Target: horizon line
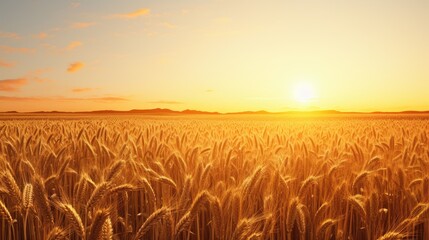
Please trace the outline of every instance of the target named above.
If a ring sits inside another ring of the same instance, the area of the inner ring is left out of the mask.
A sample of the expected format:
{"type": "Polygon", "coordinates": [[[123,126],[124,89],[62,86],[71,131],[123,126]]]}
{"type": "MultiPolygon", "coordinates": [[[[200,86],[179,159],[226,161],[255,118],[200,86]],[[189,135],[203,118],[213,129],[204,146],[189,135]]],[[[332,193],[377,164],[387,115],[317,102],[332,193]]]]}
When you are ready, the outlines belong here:
{"type": "Polygon", "coordinates": [[[391,111],[343,111],[331,109],[319,110],[296,110],[276,111],[258,110],[254,111],[250,110],[227,112],[209,111],[190,109],[178,110],[174,110],[167,108],[150,108],[146,109],[140,109],[120,110],[102,109],[98,110],[78,111],[60,111],[56,110],[48,111],[40,110],[42,111],[17,111],[13,110],[9,111],[4,111],[0,112],[0,114],[55,114],[53,113],[62,114],[100,114],[104,113],[117,114],[122,114],[126,113],[135,114],[150,114],[157,115],[168,114],[199,115],[220,115],[243,114],[241,115],[250,114],[258,114],[262,115],[277,114],[342,114],[429,114],[429,110],[413,110],[391,111]]]}

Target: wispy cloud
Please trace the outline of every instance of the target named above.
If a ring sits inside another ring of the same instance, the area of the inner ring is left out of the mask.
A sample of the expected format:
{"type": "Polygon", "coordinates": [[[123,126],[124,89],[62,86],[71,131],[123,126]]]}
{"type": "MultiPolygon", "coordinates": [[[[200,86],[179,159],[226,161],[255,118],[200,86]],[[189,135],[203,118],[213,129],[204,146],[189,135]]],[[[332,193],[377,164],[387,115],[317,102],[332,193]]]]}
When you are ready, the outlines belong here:
{"type": "Polygon", "coordinates": [[[14,67],[15,65],[15,63],[4,61],[0,60],[0,67],[7,68],[14,67]]]}
{"type": "Polygon", "coordinates": [[[74,41],[70,43],[66,46],[65,50],[67,51],[70,51],[84,44],[81,43],[83,42],[78,41],[74,41]]]}
{"type": "Polygon", "coordinates": [[[84,63],[80,62],[74,62],[76,63],[71,63],[67,69],[67,72],[72,73],[77,71],[84,67],[84,63]]]}
{"type": "Polygon", "coordinates": [[[72,92],[76,93],[89,92],[95,90],[92,88],[75,88],[71,90],[73,91],[72,92]]]}
{"type": "Polygon", "coordinates": [[[36,50],[35,49],[27,48],[18,48],[2,45],[0,45],[0,51],[6,53],[21,53],[25,54],[32,53],[36,50]]]}
{"type": "Polygon", "coordinates": [[[161,100],[157,101],[150,101],[147,103],[154,104],[167,104],[172,105],[179,104],[183,104],[183,102],[175,101],[168,101],[164,100],[161,100]]]}
{"type": "Polygon", "coordinates": [[[81,46],[84,45],[81,41],[74,41],[72,42],[71,42],[65,46],[58,46],[50,44],[44,43],[46,44],[42,44],[43,47],[49,51],[56,54],[63,54],[63,53],[72,51],[81,46]]]}
{"type": "Polygon", "coordinates": [[[39,99],[41,98],[25,97],[18,97],[2,96],[0,94],[0,102],[4,102],[7,101],[11,102],[18,101],[36,101],[34,100],[39,99]]]}
{"type": "Polygon", "coordinates": [[[7,92],[18,92],[20,89],[22,87],[28,84],[28,83],[27,79],[23,78],[19,78],[21,79],[10,79],[0,80],[0,91],[7,92]]]}
{"type": "Polygon", "coordinates": [[[55,80],[49,79],[43,76],[44,75],[52,70],[49,68],[39,68],[41,69],[37,69],[26,72],[24,76],[20,77],[23,79],[26,79],[30,82],[28,83],[34,82],[38,83],[55,82],[55,80]]]}
{"type": "Polygon", "coordinates": [[[121,97],[103,97],[81,98],[72,98],[60,96],[61,97],[36,97],[30,96],[26,97],[14,96],[1,96],[0,94],[0,102],[6,102],[4,101],[13,102],[33,102],[37,101],[54,102],[75,102],[86,101],[101,102],[105,102],[107,103],[112,102],[116,102],[129,101],[129,99],[121,97]]]}
{"type": "Polygon", "coordinates": [[[212,89],[208,89],[204,92],[211,93],[215,91],[212,89]]]}
{"type": "Polygon", "coordinates": [[[41,32],[33,36],[34,38],[39,39],[46,39],[48,36],[48,34],[44,32],[41,32]]]}
{"type": "Polygon", "coordinates": [[[71,24],[71,28],[76,29],[81,29],[86,28],[92,26],[96,24],[95,22],[76,22],[71,24]]]}
{"type": "Polygon", "coordinates": [[[121,14],[117,14],[113,16],[117,18],[127,19],[131,19],[136,18],[141,16],[145,16],[150,14],[150,9],[146,8],[142,8],[132,12],[121,14]]]}
{"type": "Polygon", "coordinates": [[[0,38],[5,38],[18,40],[22,38],[16,33],[10,32],[0,32],[0,38]]]}

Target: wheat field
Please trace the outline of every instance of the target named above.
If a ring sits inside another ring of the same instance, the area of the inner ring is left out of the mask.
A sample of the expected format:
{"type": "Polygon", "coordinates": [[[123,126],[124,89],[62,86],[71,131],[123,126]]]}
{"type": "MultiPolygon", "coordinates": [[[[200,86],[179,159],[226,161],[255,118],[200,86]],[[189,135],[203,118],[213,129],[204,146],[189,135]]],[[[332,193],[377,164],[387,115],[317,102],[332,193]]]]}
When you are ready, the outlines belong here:
{"type": "Polygon", "coordinates": [[[170,117],[77,117],[0,119],[0,239],[176,239],[180,240],[225,239],[279,239],[283,240],[302,239],[352,239],[356,240],[387,239],[429,239],[429,120],[424,117],[378,117],[304,118],[258,118],[252,119],[228,117],[186,118],[170,117]]]}

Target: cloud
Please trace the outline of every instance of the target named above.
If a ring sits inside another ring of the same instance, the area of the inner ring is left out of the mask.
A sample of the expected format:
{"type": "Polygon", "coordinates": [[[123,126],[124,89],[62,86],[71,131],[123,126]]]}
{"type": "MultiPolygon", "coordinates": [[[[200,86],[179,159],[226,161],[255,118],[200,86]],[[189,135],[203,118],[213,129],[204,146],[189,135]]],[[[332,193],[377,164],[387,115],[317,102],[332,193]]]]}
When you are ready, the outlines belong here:
{"type": "Polygon", "coordinates": [[[71,23],[71,28],[76,29],[81,29],[86,28],[92,26],[96,24],[95,22],[77,22],[72,24],[71,23]]]}
{"type": "Polygon", "coordinates": [[[92,88],[75,88],[71,90],[73,91],[71,92],[78,93],[87,92],[95,90],[92,88]]]}
{"type": "Polygon", "coordinates": [[[32,53],[36,50],[35,49],[27,48],[18,48],[2,45],[0,45],[0,50],[1,52],[10,53],[21,53],[25,54],[32,53]]]}
{"type": "Polygon", "coordinates": [[[16,66],[15,65],[15,63],[9,62],[4,61],[0,60],[0,67],[8,68],[16,66]]]}
{"type": "Polygon", "coordinates": [[[119,18],[125,19],[129,19],[136,18],[141,16],[145,16],[149,14],[150,14],[150,9],[146,8],[143,8],[129,13],[119,14],[114,15],[114,17],[119,18]]]}
{"type": "Polygon", "coordinates": [[[114,102],[129,101],[129,99],[121,97],[103,97],[81,98],[72,98],[60,96],[61,97],[35,97],[31,96],[27,97],[11,96],[1,96],[0,94],[0,102],[27,102],[48,101],[53,102],[51,101],[58,102],[77,102],[84,101],[105,102],[114,102]]]}
{"type": "Polygon", "coordinates": [[[33,36],[34,38],[39,39],[44,39],[48,37],[48,34],[44,32],[41,32],[33,36]]]}
{"type": "Polygon", "coordinates": [[[70,51],[84,44],[81,43],[83,42],[78,41],[74,41],[72,42],[68,45],[67,46],[65,49],[66,51],[70,51]]]}
{"type": "Polygon", "coordinates": [[[74,42],[70,42],[67,46],[61,47],[56,46],[51,44],[42,44],[43,47],[52,52],[58,54],[63,54],[63,53],[72,51],[80,46],[84,45],[83,44],[82,42],[78,41],[72,41],[74,42]]]}
{"type": "Polygon", "coordinates": [[[18,40],[22,38],[16,33],[10,32],[0,32],[0,38],[5,38],[18,40]]]}
{"type": "Polygon", "coordinates": [[[74,62],[76,63],[71,63],[69,67],[67,68],[67,72],[72,73],[77,71],[84,67],[84,63],[80,62],[74,62]]]}
{"type": "Polygon", "coordinates": [[[161,100],[157,101],[151,101],[147,103],[156,104],[168,104],[172,105],[179,104],[183,104],[183,102],[175,101],[170,101],[161,100]]]}
{"type": "Polygon", "coordinates": [[[39,98],[25,97],[17,97],[1,96],[0,94],[0,102],[11,101],[9,102],[16,101],[33,101],[39,98]]]}
{"type": "MultiPolygon", "coordinates": [[[[41,84],[42,83],[50,82],[54,82],[55,81],[41,76],[42,75],[50,71],[49,69],[37,69],[28,72],[23,76],[18,78],[12,79],[6,79],[0,80],[0,92],[19,92],[22,87],[34,82],[41,84]]],[[[2,63],[0,60],[0,68],[2,63]]]]}
{"type": "Polygon", "coordinates": [[[215,91],[212,89],[208,89],[204,92],[211,93],[215,91]]]}
{"type": "Polygon", "coordinates": [[[18,78],[20,79],[10,79],[0,80],[0,91],[7,92],[18,92],[22,86],[24,86],[28,84],[28,83],[27,79],[23,78],[18,78]]]}

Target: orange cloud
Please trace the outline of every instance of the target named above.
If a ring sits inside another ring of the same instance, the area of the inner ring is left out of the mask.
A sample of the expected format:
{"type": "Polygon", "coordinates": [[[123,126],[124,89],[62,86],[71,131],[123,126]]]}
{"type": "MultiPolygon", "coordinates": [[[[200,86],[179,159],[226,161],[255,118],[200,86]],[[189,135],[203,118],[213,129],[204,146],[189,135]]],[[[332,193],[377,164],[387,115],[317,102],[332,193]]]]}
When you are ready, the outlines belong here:
{"type": "Polygon", "coordinates": [[[2,45],[0,45],[0,51],[7,53],[21,53],[25,54],[32,53],[36,50],[29,48],[18,48],[2,45]]]}
{"type": "Polygon", "coordinates": [[[15,66],[15,63],[8,62],[0,60],[0,67],[9,68],[15,66]]]}
{"type": "Polygon", "coordinates": [[[0,80],[0,91],[9,92],[17,92],[23,86],[27,85],[28,81],[24,78],[19,78],[21,79],[10,79],[0,80]]]}
{"type": "Polygon", "coordinates": [[[84,67],[84,63],[80,62],[74,62],[76,63],[71,63],[69,67],[67,69],[68,72],[71,73],[75,72],[79,70],[84,67]]]}
{"type": "Polygon", "coordinates": [[[15,39],[17,40],[22,38],[16,33],[8,32],[7,32],[0,32],[0,38],[4,38],[15,39]]]}
{"type": "Polygon", "coordinates": [[[146,8],[142,8],[132,12],[123,14],[119,14],[115,15],[115,17],[125,19],[129,19],[136,18],[140,16],[144,16],[150,14],[150,9],[146,8]]]}
{"type": "Polygon", "coordinates": [[[87,92],[92,91],[95,89],[91,88],[76,88],[72,89],[72,92],[76,93],[87,92]]]}
{"type": "Polygon", "coordinates": [[[34,38],[39,39],[44,39],[48,37],[48,34],[44,32],[40,32],[40,33],[33,36],[34,38]]]}
{"type": "Polygon", "coordinates": [[[33,96],[28,97],[6,96],[1,96],[0,94],[0,102],[6,102],[4,101],[13,102],[24,102],[45,101],[60,101],[64,102],[83,101],[108,102],[129,101],[129,99],[121,97],[104,97],[82,98],[72,98],[60,96],[61,97],[31,97],[33,96]]]}
{"type": "Polygon", "coordinates": [[[86,28],[92,26],[96,24],[95,22],[77,22],[72,24],[71,23],[71,28],[76,29],[81,29],[86,28]]]}
{"type": "Polygon", "coordinates": [[[70,51],[82,45],[82,42],[78,41],[74,41],[70,43],[65,49],[65,50],[70,51]]]}

